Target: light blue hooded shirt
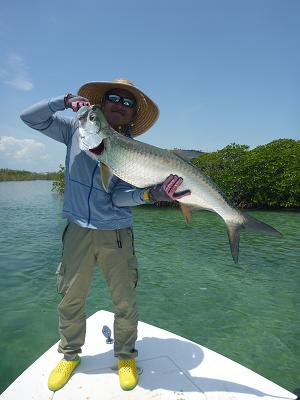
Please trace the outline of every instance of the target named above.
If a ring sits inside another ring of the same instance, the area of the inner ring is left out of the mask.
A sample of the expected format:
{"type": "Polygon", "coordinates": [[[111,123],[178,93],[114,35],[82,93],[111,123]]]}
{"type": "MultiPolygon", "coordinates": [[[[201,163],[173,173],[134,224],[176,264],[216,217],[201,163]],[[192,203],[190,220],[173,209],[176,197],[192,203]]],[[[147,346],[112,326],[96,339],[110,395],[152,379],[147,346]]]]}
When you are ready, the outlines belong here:
{"type": "Polygon", "coordinates": [[[144,189],[138,189],[114,176],[110,184],[109,191],[105,191],[102,185],[98,163],[79,148],[79,124],[76,118],[71,119],[57,114],[57,112],[65,110],[63,95],[49,100],[44,100],[26,109],[21,115],[21,119],[30,127],[41,132],[49,137],[66,145],[67,149],[65,163],[65,186],[63,212],[63,217],[83,227],[104,230],[111,230],[132,227],[132,212],[130,207],[146,203],[143,199],[144,189]]]}

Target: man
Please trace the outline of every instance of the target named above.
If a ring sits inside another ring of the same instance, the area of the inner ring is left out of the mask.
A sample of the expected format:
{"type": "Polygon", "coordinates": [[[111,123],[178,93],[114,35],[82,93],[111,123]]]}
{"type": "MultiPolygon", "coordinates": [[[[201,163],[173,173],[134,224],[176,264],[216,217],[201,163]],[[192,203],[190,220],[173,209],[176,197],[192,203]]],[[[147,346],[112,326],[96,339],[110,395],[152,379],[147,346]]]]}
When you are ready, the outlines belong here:
{"type": "Polygon", "coordinates": [[[118,132],[128,136],[134,137],[143,133],[153,125],[159,114],[158,107],[150,98],[126,79],[118,79],[111,82],[93,82],[83,85],[76,96],[69,94],[37,103],[23,112],[21,118],[27,125],[66,145],[65,184],[63,215],[68,221],[63,234],[63,257],[57,271],[57,290],[63,297],[58,307],[60,343],[58,351],[65,356],[50,374],[48,381],[48,389],[55,391],[63,387],[80,361],[79,354],[84,343],[86,327],[85,304],[92,279],[93,267],[98,261],[110,291],[115,310],[114,331],[114,352],[118,360],[120,386],[125,390],[132,390],[138,384],[138,376],[135,359],[137,355],[136,345],[138,317],[136,303],[136,289],[138,278],[138,265],[134,250],[131,206],[160,201],[172,201],[190,193],[189,191],[175,193],[183,179],[175,175],[170,175],[162,184],[146,189],[137,189],[115,177],[111,181],[108,193],[103,189],[97,162],[79,148],[79,124],[77,119],[68,119],[56,113],[67,108],[77,111],[82,105],[100,104],[108,123],[118,132]]]}

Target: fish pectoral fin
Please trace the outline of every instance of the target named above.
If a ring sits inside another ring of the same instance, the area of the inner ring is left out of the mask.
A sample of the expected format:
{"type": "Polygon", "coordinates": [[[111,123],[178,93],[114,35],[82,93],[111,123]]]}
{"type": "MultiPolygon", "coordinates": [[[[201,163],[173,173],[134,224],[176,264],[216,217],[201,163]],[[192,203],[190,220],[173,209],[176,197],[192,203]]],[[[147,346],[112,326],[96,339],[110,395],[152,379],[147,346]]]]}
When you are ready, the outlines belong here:
{"type": "Polygon", "coordinates": [[[113,174],[112,170],[106,165],[102,163],[99,164],[100,169],[102,185],[106,192],[108,192],[109,187],[113,174]]]}
{"type": "Polygon", "coordinates": [[[180,203],[181,210],[183,214],[186,223],[188,226],[191,222],[191,211],[190,207],[182,203],[180,203]]]}

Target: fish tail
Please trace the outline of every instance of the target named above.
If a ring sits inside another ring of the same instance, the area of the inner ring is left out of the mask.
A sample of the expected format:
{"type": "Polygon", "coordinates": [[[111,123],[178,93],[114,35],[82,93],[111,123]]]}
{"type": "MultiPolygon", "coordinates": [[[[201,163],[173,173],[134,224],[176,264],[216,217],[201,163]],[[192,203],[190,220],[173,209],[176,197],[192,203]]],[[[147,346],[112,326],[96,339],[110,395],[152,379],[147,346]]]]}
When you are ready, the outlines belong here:
{"type": "Polygon", "coordinates": [[[244,225],[238,224],[227,223],[226,225],[229,242],[232,256],[233,259],[236,264],[238,263],[239,255],[239,247],[240,235],[240,231],[243,226],[244,225]]]}
{"type": "Polygon", "coordinates": [[[282,237],[282,234],[277,230],[271,226],[255,218],[248,215],[244,215],[245,221],[242,225],[247,229],[258,231],[259,231],[264,234],[271,236],[278,237],[282,237]]]}
{"type": "Polygon", "coordinates": [[[260,232],[267,235],[277,237],[282,237],[282,234],[274,228],[267,224],[255,218],[248,215],[243,214],[244,222],[240,224],[236,223],[228,222],[226,224],[227,230],[230,246],[232,257],[235,263],[238,264],[239,254],[239,249],[240,233],[241,229],[248,229],[260,232]]]}

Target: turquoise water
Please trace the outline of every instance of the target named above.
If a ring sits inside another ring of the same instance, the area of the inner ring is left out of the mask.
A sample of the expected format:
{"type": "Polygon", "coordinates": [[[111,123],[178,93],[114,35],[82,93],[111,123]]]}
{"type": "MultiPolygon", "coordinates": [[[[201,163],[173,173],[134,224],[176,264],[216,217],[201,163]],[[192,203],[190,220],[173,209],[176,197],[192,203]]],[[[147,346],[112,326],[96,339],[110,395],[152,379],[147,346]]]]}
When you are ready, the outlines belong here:
{"type": "MultiPolygon", "coordinates": [[[[283,233],[284,238],[278,239],[242,232],[239,266],[233,265],[223,222],[216,214],[205,212],[194,213],[191,228],[185,226],[180,211],[176,209],[138,208],[134,208],[136,248],[140,266],[140,280],[138,292],[140,319],[188,338],[243,364],[291,391],[300,386],[300,298],[299,294],[300,280],[300,213],[290,212],[252,212],[251,214],[272,225],[283,233]]],[[[60,236],[64,226],[61,216],[62,201],[51,189],[51,182],[43,181],[27,182],[0,182],[0,258],[1,262],[0,299],[1,312],[0,347],[0,393],[39,356],[58,340],[56,306],[59,300],[55,285],[55,271],[61,255],[60,236]]],[[[87,304],[87,315],[91,314],[100,309],[112,310],[110,297],[97,267],[94,280],[87,304]]]]}

